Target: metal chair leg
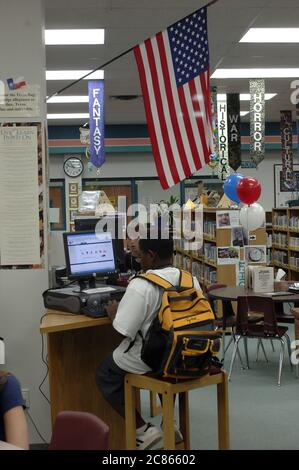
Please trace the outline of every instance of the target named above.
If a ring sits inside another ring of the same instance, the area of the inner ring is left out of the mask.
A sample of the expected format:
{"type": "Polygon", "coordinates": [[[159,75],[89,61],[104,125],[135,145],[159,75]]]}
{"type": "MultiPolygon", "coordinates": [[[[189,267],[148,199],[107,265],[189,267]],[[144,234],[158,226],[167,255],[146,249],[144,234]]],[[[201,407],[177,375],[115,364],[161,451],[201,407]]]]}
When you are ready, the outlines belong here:
{"type": "MultiPolygon", "coordinates": [[[[240,361],[241,367],[244,371],[246,369],[243,363],[243,362],[239,348],[238,346],[237,351],[238,357],[240,361]]],[[[232,337],[235,344],[236,341],[236,337],[234,332],[232,328],[232,337]]]]}
{"type": "Polygon", "coordinates": [[[225,329],[222,334],[222,362],[224,363],[226,349],[225,346],[225,329]]]}
{"type": "Polygon", "coordinates": [[[262,339],[261,341],[261,347],[265,358],[266,362],[269,362],[267,357],[263,343],[262,339]]]}
{"type": "Polygon", "coordinates": [[[271,338],[270,342],[271,340],[272,350],[274,353],[275,351],[275,349],[273,340],[271,338]]]}
{"type": "Polygon", "coordinates": [[[248,347],[247,339],[249,339],[245,336],[243,337],[244,339],[244,348],[246,360],[247,368],[248,369],[250,368],[249,365],[248,347]]]}
{"type": "Polygon", "coordinates": [[[232,373],[232,372],[234,364],[237,351],[238,351],[239,343],[242,337],[237,335],[236,340],[234,344],[234,347],[231,360],[229,372],[228,379],[229,381],[232,373]]]}
{"type": "Polygon", "coordinates": [[[281,347],[280,352],[279,367],[278,382],[278,386],[282,385],[281,384],[281,378],[282,368],[284,356],[284,351],[285,343],[283,339],[281,337],[280,339],[281,347]]]}
{"type": "Polygon", "coordinates": [[[285,336],[287,340],[287,344],[288,350],[289,359],[291,370],[293,370],[293,365],[291,359],[291,344],[290,339],[287,333],[285,333],[285,335],[283,336],[285,336]]]}
{"type": "Polygon", "coordinates": [[[256,358],[256,362],[258,362],[259,350],[261,342],[261,341],[260,337],[257,342],[257,347],[256,358]]]}

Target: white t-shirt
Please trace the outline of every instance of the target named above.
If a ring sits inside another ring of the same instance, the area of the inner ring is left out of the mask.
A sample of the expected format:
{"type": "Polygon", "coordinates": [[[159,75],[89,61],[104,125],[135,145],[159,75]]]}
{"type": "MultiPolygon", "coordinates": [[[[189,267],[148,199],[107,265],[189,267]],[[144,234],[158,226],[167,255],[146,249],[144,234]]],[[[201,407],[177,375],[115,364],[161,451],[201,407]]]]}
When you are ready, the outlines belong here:
{"type": "MultiPolygon", "coordinates": [[[[138,331],[141,331],[143,339],[144,338],[153,320],[158,313],[162,298],[162,288],[153,284],[146,280],[140,278],[136,278],[131,281],[118,307],[117,313],[113,322],[113,327],[122,335],[126,337],[114,351],[113,358],[116,364],[122,369],[132,373],[143,374],[151,370],[141,359],[142,339],[138,331]],[[136,341],[129,351],[125,352],[133,340],[136,341]]],[[[148,270],[147,273],[154,273],[170,282],[173,285],[178,285],[180,273],[179,269],[172,267],[166,267],[162,269],[148,270]]],[[[194,287],[201,290],[200,285],[194,276],[194,287]]]]}

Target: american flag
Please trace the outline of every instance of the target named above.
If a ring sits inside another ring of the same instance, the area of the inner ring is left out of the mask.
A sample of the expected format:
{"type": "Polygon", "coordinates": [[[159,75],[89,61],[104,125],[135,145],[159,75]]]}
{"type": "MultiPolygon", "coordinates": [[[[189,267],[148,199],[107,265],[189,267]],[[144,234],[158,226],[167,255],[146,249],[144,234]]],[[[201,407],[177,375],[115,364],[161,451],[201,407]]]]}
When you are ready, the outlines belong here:
{"type": "Polygon", "coordinates": [[[205,165],[213,151],[210,87],[209,58],[207,27],[207,8],[204,7],[170,26],[164,31],[160,32],[153,37],[134,47],[134,52],[138,68],[144,101],[149,133],[158,174],[162,187],[166,189],[188,177],[205,165]]]}

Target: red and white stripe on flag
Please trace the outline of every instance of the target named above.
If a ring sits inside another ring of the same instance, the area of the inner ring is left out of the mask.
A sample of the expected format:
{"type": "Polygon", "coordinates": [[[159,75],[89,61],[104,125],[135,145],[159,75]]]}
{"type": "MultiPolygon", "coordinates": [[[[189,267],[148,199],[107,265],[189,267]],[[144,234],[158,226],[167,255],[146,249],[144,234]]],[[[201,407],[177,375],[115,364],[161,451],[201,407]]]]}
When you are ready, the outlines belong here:
{"type": "MultiPolygon", "coordinates": [[[[188,37],[175,51],[179,51],[177,57],[174,52],[173,40],[188,19],[192,21],[192,14],[174,25],[134,48],[134,52],[139,72],[149,132],[157,171],[162,187],[166,189],[190,176],[208,163],[210,155],[213,151],[213,136],[211,120],[210,78],[209,74],[208,52],[202,50],[190,51],[186,61],[182,55],[191,42],[190,49],[195,48],[188,37]],[[184,72],[184,68],[192,67],[195,60],[194,70],[188,75],[188,71],[184,72]],[[197,73],[201,68],[203,72],[197,73]],[[201,51],[203,57],[199,57],[201,51]]],[[[201,36],[199,40],[203,41],[208,36],[201,36]]],[[[193,19],[199,24],[198,18],[193,19]]],[[[196,13],[201,13],[203,9],[196,13]]]]}

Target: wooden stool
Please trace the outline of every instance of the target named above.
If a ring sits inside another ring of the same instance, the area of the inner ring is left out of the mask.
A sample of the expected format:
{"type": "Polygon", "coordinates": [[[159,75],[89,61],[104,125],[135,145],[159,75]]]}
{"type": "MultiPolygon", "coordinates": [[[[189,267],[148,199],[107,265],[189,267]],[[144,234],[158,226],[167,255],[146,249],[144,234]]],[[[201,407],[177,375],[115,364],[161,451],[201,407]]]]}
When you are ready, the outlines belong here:
{"type": "Polygon", "coordinates": [[[141,389],[161,394],[163,398],[162,410],[163,414],[164,442],[164,450],[172,450],[176,449],[175,443],[174,420],[174,395],[179,393],[179,419],[180,427],[184,440],[182,449],[186,450],[190,449],[189,412],[188,391],[216,384],[217,388],[218,422],[218,435],[219,449],[229,449],[229,429],[228,406],[228,396],[227,375],[225,371],[221,371],[212,375],[207,375],[197,379],[183,380],[176,382],[173,380],[154,377],[149,375],[127,374],[125,377],[125,415],[126,437],[126,450],[136,449],[136,414],[135,416],[136,405],[141,389]]]}

